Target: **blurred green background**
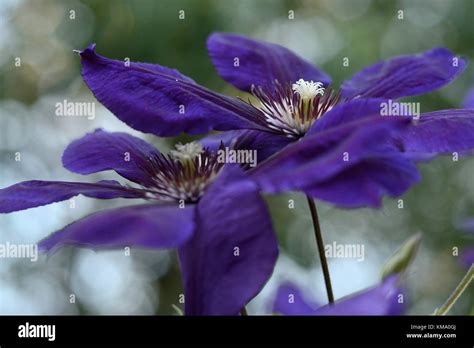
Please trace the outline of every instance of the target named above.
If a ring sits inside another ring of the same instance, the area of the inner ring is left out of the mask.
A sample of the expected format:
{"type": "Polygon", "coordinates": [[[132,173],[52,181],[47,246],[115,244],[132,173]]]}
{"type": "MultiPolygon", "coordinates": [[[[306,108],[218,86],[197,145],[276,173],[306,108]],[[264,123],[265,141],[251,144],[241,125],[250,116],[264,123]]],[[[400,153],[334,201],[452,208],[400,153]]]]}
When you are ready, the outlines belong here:
{"type": "MultiPolygon", "coordinates": [[[[473,62],[474,56],[474,0],[437,1],[431,0],[400,1],[350,0],[299,1],[257,0],[186,1],[178,0],[103,1],[3,0],[0,9],[0,98],[1,160],[0,185],[4,187],[23,180],[88,180],[118,177],[109,172],[86,178],[67,172],[61,165],[61,152],[69,142],[98,127],[113,131],[126,131],[145,138],[164,150],[187,138],[158,139],[129,129],[97,102],[95,119],[56,117],[54,105],[64,100],[81,102],[95,100],[80,78],[80,60],[72,51],[96,41],[98,53],[112,58],[155,63],[175,68],[206,86],[232,96],[240,94],[217,76],[207,55],[205,44],[207,36],[214,31],[234,32],[284,45],[321,67],[332,76],[336,86],[362,68],[381,59],[443,46],[473,62]],[[349,58],[349,66],[342,66],[343,58],[349,58]],[[14,161],[17,153],[21,154],[21,162],[14,161]],[[20,57],[21,66],[14,65],[20,57]],[[184,20],[178,17],[184,10],[184,20]]],[[[365,244],[365,261],[359,262],[354,259],[329,259],[336,299],[375,284],[380,280],[381,265],[406,238],[418,232],[424,234],[421,249],[407,276],[408,314],[430,314],[444,302],[466,270],[452,249],[473,246],[473,238],[455,228],[459,221],[474,214],[474,158],[442,158],[420,166],[424,180],[403,196],[403,209],[398,208],[397,199],[386,199],[381,210],[343,210],[318,202],[325,242],[365,244]]],[[[174,314],[182,288],[174,252],[133,250],[129,257],[121,251],[92,252],[88,250],[66,248],[33,264],[28,260],[0,259],[0,314],[174,314]],[[72,304],[70,294],[76,297],[72,304]]],[[[281,255],[273,277],[265,289],[249,306],[250,314],[269,313],[268,306],[279,283],[285,280],[292,280],[321,302],[325,301],[324,287],[305,199],[300,193],[267,197],[281,246],[281,255]],[[288,209],[289,199],[295,200],[295,209],[288,209]]],[[[121,201],[95,201],[80,197],[73,209],[65,202],[0,217],[0,243],[34,243],[60,227],[93,211],[121,205],[121,201]]],[[[471,63],[462,76],[445,88],[421,97],[411,98],[421,103],[421,112],[460,107],[465,94],[474,84],[474,69],[471,63]]],[[[470,314],[474,305],[473,286],[452,310],[452,314],[470,314]]]]}

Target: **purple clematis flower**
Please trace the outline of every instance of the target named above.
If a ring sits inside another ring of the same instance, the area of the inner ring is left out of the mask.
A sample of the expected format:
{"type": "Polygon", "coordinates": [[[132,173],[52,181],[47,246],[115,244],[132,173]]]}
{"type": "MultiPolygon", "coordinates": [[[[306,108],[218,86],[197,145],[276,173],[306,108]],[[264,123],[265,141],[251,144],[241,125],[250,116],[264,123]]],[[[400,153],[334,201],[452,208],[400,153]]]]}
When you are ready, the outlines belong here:
{"type": "Polygon", "coordinates": [[[95,44],[80,52],[83,79],[96,97],[101,102],[121,120],[137,130],[161,136],[171,136],[184,132],[195,134],[216,130],[226,132],[208,137],[201,142],[206,146],[217,147],[222,141],[237,149],[257,149],[260,162],[269,159],[252,171],[252,177],[263,191],[272,193],[293,190],[345,207],[380,206],[383,195],[398,196],[421,179],[413,160],[426,160],[437,155],[474,148],[474,109],[447,110],[425,113],[415,122],[409,117],[381,117],[381,106],[402,97],[417,95],[435,90],[451,82],[464,70],[466,62],[444,48],[437,48],[420,54],[401,56],[369,66],[343,83],[339,92],[335,91],[327,74],[284,47],[232,34],[214,33],[208,37],[207,46],[211,60],[222,78],[236,87],[253,95],[253,101],[246,101],[222,95],[199,85],[176,70],[153,64],[123,62],[102,57],[95,53],[95,44]]]}
{"type": "Polygon", "coordinates": [[[286,315],[355,315],[402,315],[405,309],[404,304],[398,301],[399,295],[403,293],[398,285],[398,277],[392,276],[387,278],[380,284],[374,287],[349,296],[338,301],[331,305],[320,306],[313,301],[306,298],[297,287],[289,283],[281,285],[277,292],[276,298],[273,307],[273,311],[279,313],[286,315]]]}
{"type": "Polygon", "coordinates": [[[154,147],[143,140],[124,133],[109,133],[99,129],[71,143],[65,150],[62,158],[64,167],[76,173],[89,174],[107,170],[112,170],[136,185],[124,186],[115,181],[101,181],[93,183],[50,181],[25,181],[0,190],[0,213],[9,213],[65,200],[80,194],[89,197],[104,199],[122,198],[147,200],[147,204],[132,205],[98,212],[72,223],[41,241],[38,246],[45,251],[53,251],[62,246],[69,245],[99,249],[133,247],[159,249],[177,248],[182,271],[185,293],[185,315],[236,315],[261,289],[271,275],[278,253],[278,249],[269,214],[254,182],[250,181],[238,166],[225,165],[217,161],[217,155],[197,143],[180,145],[166,157],[154,147]]]}

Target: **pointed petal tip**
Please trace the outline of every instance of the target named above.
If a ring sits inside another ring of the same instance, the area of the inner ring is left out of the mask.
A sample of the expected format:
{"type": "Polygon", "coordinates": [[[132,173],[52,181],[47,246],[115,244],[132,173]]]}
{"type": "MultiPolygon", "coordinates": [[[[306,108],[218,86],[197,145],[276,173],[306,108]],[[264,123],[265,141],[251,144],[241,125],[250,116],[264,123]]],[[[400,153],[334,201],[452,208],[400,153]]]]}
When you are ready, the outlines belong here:
{"type": "Polygon", "coordinates": [[[126,64],[120,60],[109,59],[95,53],[95,44],[91,44],[80,53],[82,66],[81,74],[85,83],[99,102],[100,102],[122,121],[131,127],[142,132],[154,134],[160,136],[172,136],[185,132],[191,134],[204,134],[212,130],[226,130],[247,128],[253,125],[250,119],[252,112],[251,107],[243,102],[215,92],[197,84],[190,78],[173,69],[156,64],[133,62],[126,64]],[[181,114],[185,111],[187,117],[183,118],[181,114]]]}
{"type": "Polygon", "coordinates": [[[74,52],[78,52],[81,57],[88,57],[95,56],[96,43],[91,43],[91,44],[84,49],[85,50],[80,51],[74,50],[74,52]]]}
{"type": "Polygon", "coordinates": [[[0,189],[0,213],[9,213],[47,205],[67,200],[78,195],[99,199],[130,198],[143,198],[143,196],[113,181],[105,181],[93,183],[81,182],[51,181],[31,180],[17,183],[8,187],[0,189]]]}
{"type": "Polygon", "coordinates": [[[343,96],[348,97],[360,96],[365,97],[373,97],[398,98],[418,95],[427,93],[438,89],[448,84],[457,78],[464,70],[467,65],[467,60],[444,47],[438,47],[416,54],[400,55],[372,64],[353,75],[351,79],[343,82],[341,87],[343,96]]]}

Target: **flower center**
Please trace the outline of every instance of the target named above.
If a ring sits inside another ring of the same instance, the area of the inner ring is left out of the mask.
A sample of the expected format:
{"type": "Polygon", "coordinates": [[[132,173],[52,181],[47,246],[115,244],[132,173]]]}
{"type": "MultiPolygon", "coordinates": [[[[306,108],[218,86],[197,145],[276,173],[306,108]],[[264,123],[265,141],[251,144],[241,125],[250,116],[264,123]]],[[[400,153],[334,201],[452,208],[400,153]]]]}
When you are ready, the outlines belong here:
{"type": "Polygon", "coordinates": [[[306,81],[300,78],[297,82],[292,85],[292,89],[294,92],[299,94],[302,99],[307,100],[313,99],[315,97],[319,94],[323,97],[325,89],[322,83],[320,82],[306,81]]]}
{"type": "Polygon", "coordinates": [[[176,149],[177,150],[171,150],[170,153],[176,160],[183,161],[188,161],[193,159],[201,154],[204,150],[201,144],[196,142],[190,142],[192,143],[187,143],[183,145],[183,144],[179,143],[175,145],[176,149]]]}
{"type": "Polygon", "coordinates": [[[202,147],[202,145],[196,142],[192,142],[184,145],[180,143],[175,146],[177,150],[171,150],[168,156],[161,154],[150,158],[152,179],[146,186],[150,194],[150,198],[154,198],[162,200],[175,201],[196,202],[204,194],[207,187],[219,173],[223,165],[217,161],[217,155],[202,147]]]}
{"type": "Polygon", "coordinates": [[[318,118],[331,109],[337,104],[340,98],[340,94],[324,88],[322,82],[307,81],[300,79],[292,85],[282,85],[276,80],[272,89],[252,86],[252,94],[258,101],[260,105],[254,106],[250,100],[248,102],[252,107],[258,111],[254,119],[255,122],[267,128],[272,132],[282,134],[289,137],[298,139],[303,136],[311,127],[318,118]]]}

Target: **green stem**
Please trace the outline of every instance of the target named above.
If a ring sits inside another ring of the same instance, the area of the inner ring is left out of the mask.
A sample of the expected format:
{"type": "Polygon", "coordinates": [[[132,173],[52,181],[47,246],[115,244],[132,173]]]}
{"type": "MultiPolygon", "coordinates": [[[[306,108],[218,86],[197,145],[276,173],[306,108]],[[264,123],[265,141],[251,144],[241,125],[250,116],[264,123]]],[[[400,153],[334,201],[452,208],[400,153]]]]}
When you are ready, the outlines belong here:
{"type": "Polygon", "coordinates": [[[334,301],[334,298],[332,288],[330,276],[327,260],[325,255],[324,244],[318,216],[316,206],[312,198],[307,195],[307,199],[311,214],[315,236],[321,264],[323,272],[326,289],[328,300],[331,305],[334,301]]]}
{"type": "Polygon", "coordinates": [[[247,309],[246,311],[245,305],[241,310],[240,312],[241,316],[248,316],[247,309]]]}
{"type": "Polygon", "coordinates": [[[435,315],[446,315],[452,307],[457,301],[468,287],[470,283],[474,277],[474,265],[471,265],[470,269],[462,279],[453,292],[442,306],[437,310],[436,309],[435,315]]]}

